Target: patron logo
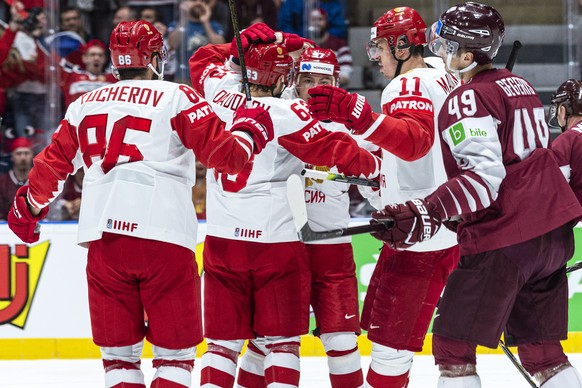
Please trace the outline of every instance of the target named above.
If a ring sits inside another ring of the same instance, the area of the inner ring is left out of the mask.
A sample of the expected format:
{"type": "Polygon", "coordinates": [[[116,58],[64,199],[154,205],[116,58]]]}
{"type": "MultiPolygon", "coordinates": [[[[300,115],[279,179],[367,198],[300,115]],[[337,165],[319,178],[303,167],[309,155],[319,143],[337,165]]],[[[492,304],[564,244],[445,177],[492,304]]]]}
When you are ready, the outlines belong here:
{"type": "Polygon", "coordinates": [[[24,329],[32,303],[47,255],[50,244],[48,241],[29,247],[24,244],[16,244],[14,248],[14,253],[12,254],[10,246],[5,244],[0,245],[0,325],[8,323],[20,328],[24,329]]]}

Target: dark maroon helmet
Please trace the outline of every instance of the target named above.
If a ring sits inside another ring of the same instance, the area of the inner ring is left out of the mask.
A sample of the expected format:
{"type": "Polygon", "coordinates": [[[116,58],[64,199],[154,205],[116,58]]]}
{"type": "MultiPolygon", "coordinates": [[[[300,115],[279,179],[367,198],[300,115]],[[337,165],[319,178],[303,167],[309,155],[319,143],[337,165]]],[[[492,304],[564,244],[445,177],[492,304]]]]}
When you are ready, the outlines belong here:
{"type": "Polygon", "coordinates": [[[551,98],[551,104],[549,116],[549,125],[556,127],[560,127],[557,120],[558,113],[558,109],[561,105],[565,107],[567,116],[578,115],[582,115],[582,81],[574,79],[569,79],[562,84],[561,84],[551,98]]]}
{"type": "Polygon", "coordinates": [[[497,54],[498,50],[502,43],[505,29],[503,19],[497,10],[491,6],[474,2],[468,2],[451,7],[443,13],[433,28],[433,32],[441,38],[458,44],[458,48],[473,53],[475,62],[480,65],[484,64],[491,63],[497,54]]]}

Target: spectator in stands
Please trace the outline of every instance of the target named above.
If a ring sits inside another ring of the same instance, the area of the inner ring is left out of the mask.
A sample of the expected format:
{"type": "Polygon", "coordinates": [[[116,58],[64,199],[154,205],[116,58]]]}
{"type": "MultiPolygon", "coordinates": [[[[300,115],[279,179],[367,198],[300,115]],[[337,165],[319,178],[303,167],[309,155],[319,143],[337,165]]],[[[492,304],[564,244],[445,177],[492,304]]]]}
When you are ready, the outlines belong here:
{"type": "Polygon", "coordinates": [[[93,38],[101,40],[103,42],[108,42],[113,27],[112,20],[116,9],[121,6],[124,1],[122,0],[61,0],[61,7],[70,6],[75,6],[81,14],[84,25],[87,26],[93,38]]]}
{"type": "Polygon", "coordinates": [[[308,37],[314,41],[320,47],[333,50],[337,57],[340,67],[340,73],[339,78],[340,86],[345,87],[349,82],[349,80],[353,71],[352,62],[352,55],[347,41],[346,40],[330,34],[328,29],[329,25],[329,22],[326,11],[322,8],[311,10],[309,20],[310,20],[309,33],[308,37]]]}
{"type": "Polygon", "coordinates": [[[136,10],[128,6],[120,6],[115,12],[113,18],[113,27],[117,26],[120,22],[125,21],[133,21],[138,20],[139,15],[136,10]]]}
{"type": "Polygon", "coordinates": [[[279,29],[285,32],[294,33],[304,37],[309,37],[309,25],[304,25],[305,13],[318,8],[324,9],[328,17],[329,24],[328,29],[330,34],[339,38],[347,39],[347,25],[345,19],[345,12],[340,0],[320,0],[319,6],[310,6],[311,3],[303,0],[285,0],[281,5],[279,13],[278,24],[279,29]]]}
{"type": "Polygon", "coordinates": [[[28,184],[28,176],[33,164],[33,152],[31,142],[26,138],[21,137],[13,140],[10,146],[12,167],[8,172],[0,176],[0,220],[7,220],[7,216],[14,199],[17,190],[24,185],[28,184]]]}
{"type": "Polygon", "coordinates": [[[79,10],[74,7],[65,7],[60,13],[60,32],[49,37],[51,47],[56,47],[58,55],[75,65],[82,65],[81,53],[80,48],[91,38],[88,32],[84,28],[79,10]]]}
{"type": "MultiPolygon", "coordinates": [[[[211,21],[214,21],[218,23],[223,31],[228,32],[232,25],[229,7],[224,0],[208,0],[208,4],[211,10],[211,21]]],[[[237,0],[235,4],[239,1],[237,0]]]]}
{"type": "MultiPolygon", "coordinates": [[[[237,12],[239,27],[243,29],[253,24],[262,22],[266,24],[275,31],[277,28],[277,20],[278,8],[273,0],[243,0],[234,2],[237,12]]],[[[231,24],[229,24],[227,39],[231,40],[234,35],[231,24]]]]}
{"type": "Polygon", "coordinates": [[[47,52],[43,42],[46,35],[47,18],[43,9],[36,7],[26,10],[26,15],[21,12],[25,10],[23,3],[19,1],[14,1],[11,7],[11,22],[0,38],[0,87],[7,88],[7,102],[14,117],[14,125],[15,137],[34,136],[33,147],[38,150],[44,148],[48,139],[42,137],[43,131],[47,129],[47,115],[45,111],[47,87],[45,79],[47,52]]]}
{"type": "MultiPolygon", "coordinates": [[[[158,20],[162,23],[167,26],[168,25],[177,18],[176,12],[177,4],[179,4],[179,0],[127,0],[124,4],[135,10],[140,14],[144,8],[153,8],[157,11],[159,15],[158,20]]],[[[163,36],[164,32],[159,31],[163,36]]]]}
{"type": "Polygon", "coordinates": [[[82,60],[85,70],[83,70],[76,66],[72,66],[65,61],[61,61],[61,87],[64,95],[65,105],[65,109],[75,100],[83,94],[109,84],[117,82],[117,80],[111,72],[105,70],[106,62],[106,52],[104,44],[98,40],[91,40],[85,45],[81,46],[80,51],[82,54],[82,60]]]}
{"type": "Polygon", "coordinates": [[[200,162],[196,160],[196,182],[192,189],[192,200],[195,208],[196,214],[198,220],[206,220],[206,176],[207,168],[200,162]]]}
{"type": "Polygon", "coordinates": [[[150,22],[158,31],[162,36],[166,36],[167,29],[167,25],[163,21],[161,14],[155,7],[145,7],[140,10],[140,19],[150,22]]]}
{"type": "Polygon", "coordinates": [[[225,43],[225,32],[219,23],[211,20],[212,16],[212,9],[208,4],[208,0],[186,0],[179,6],[182,13],[178,23],[171,23],[169,27],[168,43],[171,51],[177,51],[178,67],[176,76],[178,81],[183,80],[189,81],[189,70],[188,61],[191,56],[198,48],[207,44],[220,44],[225,43]]]}

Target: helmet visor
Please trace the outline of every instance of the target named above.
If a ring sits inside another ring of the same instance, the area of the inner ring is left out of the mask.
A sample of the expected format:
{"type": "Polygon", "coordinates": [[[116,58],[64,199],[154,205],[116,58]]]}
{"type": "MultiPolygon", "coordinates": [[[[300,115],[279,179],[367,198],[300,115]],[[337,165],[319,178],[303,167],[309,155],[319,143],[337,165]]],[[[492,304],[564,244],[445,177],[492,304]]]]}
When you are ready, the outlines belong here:
{"type": "Polygon", "coordinates": [[[556,128],[560,128],[560,126],[557,119],[558,114],[558,110],[559,104],[557,103],[552,103],[549,109],[548,120],[548,126],[556,128]]]}
{"type": "Polygon", "coordinates": [[[453,56],[456,55],[459,49],[459,45],[458,42],[446,39],[440,36],[440,34],[442,27],[442,23],[440,20],[432,24],[430,31],[428,41],[428,46],[430,51],[434,54],[442,58],[445,58],[449,55],[453,56]]]}
{"type": "Polygon", "coordinates": [[[383,48],[378,45],[378,40],[370,40],[367,44],[366,49],[368,56],[369,60],[372,61],[379,61],[383,48]]]}

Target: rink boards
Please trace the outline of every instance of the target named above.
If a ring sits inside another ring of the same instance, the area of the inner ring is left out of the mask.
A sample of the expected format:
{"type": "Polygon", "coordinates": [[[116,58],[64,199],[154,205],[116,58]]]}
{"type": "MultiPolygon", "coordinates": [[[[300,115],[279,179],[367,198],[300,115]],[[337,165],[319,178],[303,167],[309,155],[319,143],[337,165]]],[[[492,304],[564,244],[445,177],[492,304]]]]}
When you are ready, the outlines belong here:
{"type": "MultiPolygon", "coordinates": [[[[28,246],[20,242],[10,231],[5,223],[0,223],[0,359],[88,358],[100,358],[99,349],[92,343],[87,300],[87,288],[85,276],[86,250],[76,244],[77,223],[46,223],[42,225],[42,235],[39,242],[28,246]]],[[[582,269],[569,274],[569,313],[569,339],[563,343],[567,352],[582,352],[582,269]]],[[[354,255],[357,269],[359,297],[362,304],[368,283],[378,258],[380,243],[367,234],[353,237],[354,255]]],[[[319,340],[310,334],[302,337],[301,356],[323,356],[324,352],[319,340]]],[[[372,346],[363,334],[359,339],[362,354],[369,355],[372,346]]],[[[575,231],[577,246],[582,247],[582,225],[578,225],[575,231]]],[[[582,248],[576,251],[569,265],[582,260],[582,248]]],[[[198,241],[203,241],[205,233],[205,223],[200,223],[198,241]]],[[[430,354],[430,333],[425,342],[424,354],[430,354]]],[[[502,351],[480,348],[479,353],[499,353],[502,351]]],[[[201,260],[203,244],[197,245],[197,259],[201,260]]],[[[145,356],[151,358],[151,347],[146,345],[145,356]]],[[[205,351],[205,344],[198,347],[199,354],[205,351]]]]}

